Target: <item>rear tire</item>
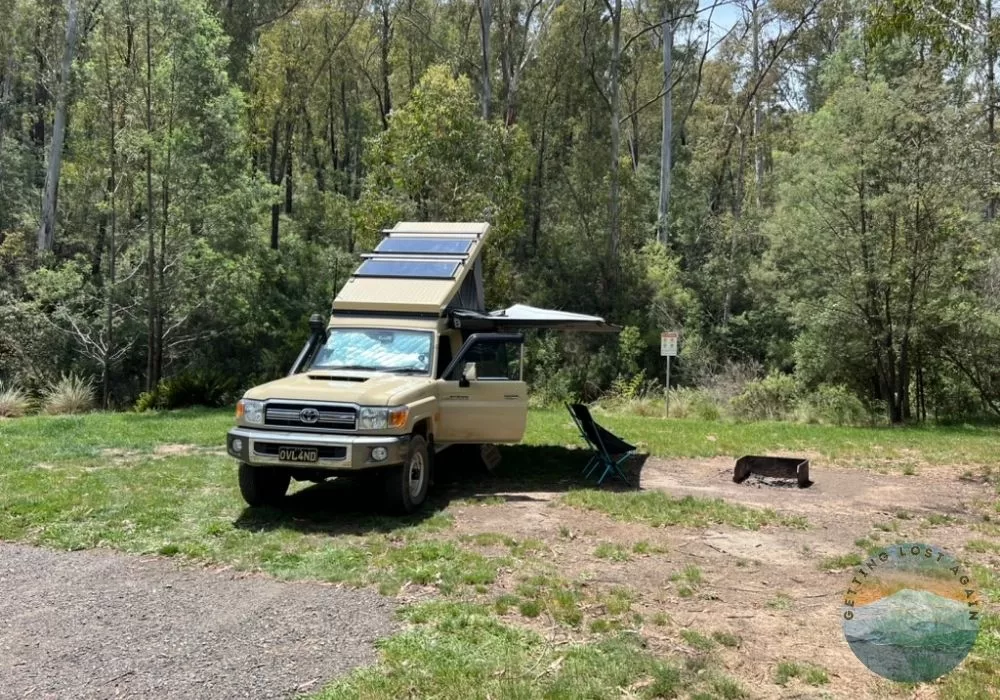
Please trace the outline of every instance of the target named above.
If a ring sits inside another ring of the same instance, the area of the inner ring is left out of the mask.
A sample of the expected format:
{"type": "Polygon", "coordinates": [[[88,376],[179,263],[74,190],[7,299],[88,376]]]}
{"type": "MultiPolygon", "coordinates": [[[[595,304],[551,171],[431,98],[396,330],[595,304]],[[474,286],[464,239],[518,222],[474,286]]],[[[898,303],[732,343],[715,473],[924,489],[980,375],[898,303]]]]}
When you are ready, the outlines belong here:
{"type": "Polygon", "coordinates": [[[431,481],[431,462],[426,440],[422,436],[416,435],[411,438],[407,460],[403,465],[390,468],[385,474],[383,483],[386,509],[390,512],[397,514],[410,514],[419,509],[426,499],[431,481]]]}
{"type": "Polygon", "coordinates": [[[283,501],[290,483],[291,476],[288,470],[269,467],[256,467],[243,463],[239,463],[239,485],[242,496],[246,503],[252,507],[267,506],[274,506],[279,504],[283,501]]]}

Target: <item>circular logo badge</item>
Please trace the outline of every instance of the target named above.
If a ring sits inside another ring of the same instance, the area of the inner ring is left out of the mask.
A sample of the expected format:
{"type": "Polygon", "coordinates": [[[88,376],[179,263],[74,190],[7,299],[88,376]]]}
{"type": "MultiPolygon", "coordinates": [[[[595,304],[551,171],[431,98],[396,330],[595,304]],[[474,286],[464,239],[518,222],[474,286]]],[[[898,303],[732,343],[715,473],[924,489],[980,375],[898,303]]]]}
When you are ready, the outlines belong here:
{"type": "Polygon", "coordinates": [[[953,670],[968,654],[975,642],[979,631],[980,598],[970,575],[951,557],[938,548],[918,543],[906,543],[889,546],[875,553],[855,569],[843,601],[842,620],[845,636],[854,654],[872,671],[890,680],[910,683],[931,681],[953,670]]]}

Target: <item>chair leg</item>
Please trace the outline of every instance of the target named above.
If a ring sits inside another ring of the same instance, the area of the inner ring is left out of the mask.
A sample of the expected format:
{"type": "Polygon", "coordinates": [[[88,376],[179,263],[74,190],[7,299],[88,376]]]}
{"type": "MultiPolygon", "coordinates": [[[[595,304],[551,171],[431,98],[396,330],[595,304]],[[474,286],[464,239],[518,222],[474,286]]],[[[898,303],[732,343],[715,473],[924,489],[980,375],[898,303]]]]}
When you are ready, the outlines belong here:
{"type": "Polygon", "coordinates": [[[630,455],[624,455],[619,461],[615,463],[614,468],[615,471],[618,475],[627,485],[632,486],[631,482],[621,469],[621,465],[628,459],[630,455]]]}
{"type": "Polygon", "coordinates": [[[614,473],[628,485],[632,486],[631,482],[621,469],[620,466],[623,462],[627,460],[630,455],[626,455],[616,462],[612,459],[606,461],[606,467],[604,472],[598,481],[598,485],[601,485],[607,476],[614,473]]]}
{"type": "Polygon", "coordinates": [[[603,461],[605,468],[601,476],[598,480],[597,485],[600,486],[611,472],[614,470],[614,462],[609,459],[603,461]]]}
{"type": "Polygon", "coordinates": [[[592,456],[585,466],[582,470],[582,472],[585,476],[589,474],[590,471],[592,471],[594,464],[597,460],[597,456],[592,456]]]}

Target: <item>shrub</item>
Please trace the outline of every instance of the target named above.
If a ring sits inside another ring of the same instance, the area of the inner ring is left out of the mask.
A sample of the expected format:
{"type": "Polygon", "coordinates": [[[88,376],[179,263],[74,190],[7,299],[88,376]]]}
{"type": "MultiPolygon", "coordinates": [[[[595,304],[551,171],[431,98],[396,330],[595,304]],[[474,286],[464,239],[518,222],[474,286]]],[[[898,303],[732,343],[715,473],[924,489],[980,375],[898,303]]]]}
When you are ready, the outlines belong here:
{"type": "Polygon", "coordinates": [[[10,386],[6,388],[0,382],[0,418],[6,418],[21,417],[29,412],[31,408],[31,402],[26,392],[18,388],[10,386]]]}
{"type": "Polygon", "coordinates": [[[71,414],[88,412],[94,408],[94,389],[92,379],[84,379],[74,374],[64,375],[63,374],[59,381],[50,383],[44,393],[43,402],[45,412],[51,414],[71,414]]]}
{"type": "Polygon", "coordinates": [[[741,394],[732,400],[731,405],[736,416],[745,420],[781,420],[793,413],[800,396],[800,388],[794,377],[784,374],[772,373],[766,377],[749,383],[741,394]]]}
{"type": "Polygon", "coordinates": [[[612,402],[629,402],[643,397],[643,386],[645,382],[645,377],[644,373],[638,373],[628,378],[624,376],[620,375],[613,381],[607,397],[612,402]]]}
{"type": "Polygon", "coordinates": [[[670,405],[669,416],[676,418],[695,418],[705,421],[719,420],[722,415],[722,410],[712,395],[707,390],[688,388],[680,388],[670,391],[670,405]]]}
{"type": "Polygon", "coordinates": [[[838,425],[857,425],[865,422],[868,416],[868,412],[861,400],[846,387],[841,385],[821,385],[817,390],[804,398],[800,404],[799,411],[801,419],[811,423],[824,423],[838,425]]]}
{"type": "Polygon", "coordinates": [[[170,410],[194,406],[218,407],[226,405],[235,399],[236,383],[231,377],[217,372],[196,371],[183,373],[169,379],[161,380],[153,392],[143,392],[133,406],[136,411],[159,409],[170,410]]]}

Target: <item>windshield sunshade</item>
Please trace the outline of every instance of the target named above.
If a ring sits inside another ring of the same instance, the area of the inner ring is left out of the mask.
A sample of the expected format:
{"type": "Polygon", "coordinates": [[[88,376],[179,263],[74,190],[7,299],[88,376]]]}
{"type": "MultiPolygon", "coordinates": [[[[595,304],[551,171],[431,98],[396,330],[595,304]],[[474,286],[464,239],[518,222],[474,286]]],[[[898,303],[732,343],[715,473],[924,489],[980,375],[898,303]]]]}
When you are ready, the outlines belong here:
{"type": "Polygon", "coordinates": [[[336,328],[330,329],[327,340],[318,352],[310,370],[351,370],[381,372],[409,372],[423,374],[429,373],[432,356],[432,334],[424,331],[371,328],[353,329],[336,328]]]}

